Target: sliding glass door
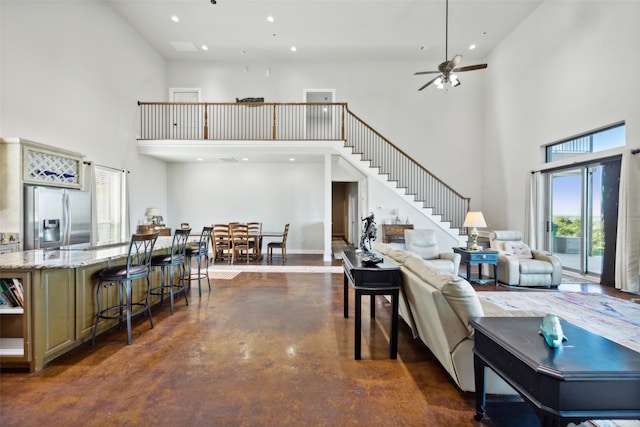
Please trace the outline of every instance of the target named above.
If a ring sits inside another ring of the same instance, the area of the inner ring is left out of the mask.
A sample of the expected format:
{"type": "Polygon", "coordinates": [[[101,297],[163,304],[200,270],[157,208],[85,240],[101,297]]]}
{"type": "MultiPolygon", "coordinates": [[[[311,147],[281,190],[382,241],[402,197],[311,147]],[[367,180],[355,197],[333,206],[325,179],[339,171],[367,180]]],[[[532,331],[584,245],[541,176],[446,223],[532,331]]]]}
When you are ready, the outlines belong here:
{"type": "Polygon", "coordinates": [[[619,171],[619,159],[585,165],[568,167],[547,173],[549,191],[547,229],[549,250],[561,260],[564,268],[584,274],[602,275],[608,264],[612,265],[615,258],[615,235],[616,231],[619,171]]]}

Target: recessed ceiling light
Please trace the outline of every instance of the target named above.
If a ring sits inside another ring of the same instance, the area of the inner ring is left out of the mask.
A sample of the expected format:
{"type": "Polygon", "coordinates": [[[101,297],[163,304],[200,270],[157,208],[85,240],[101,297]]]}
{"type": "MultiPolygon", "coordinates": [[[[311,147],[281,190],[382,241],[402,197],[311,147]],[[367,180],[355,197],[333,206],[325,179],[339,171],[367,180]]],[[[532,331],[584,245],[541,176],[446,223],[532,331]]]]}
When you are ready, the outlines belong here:
{"type": "Polygon", "coordinates": [[[471,44],[470,46],[469,44],[469,50],[473,50],[477,47],[476,46],[475,44],[471,44]]]}
{"type": "Polygon", "coordinates": [[[274,20],[273,16],[269,16],[266,18],[268,22],[274,22],[274,20]]]}
{"type": "Polygon", "coordinates": [[[249,159],[245,157],[241,160],[246,161],[250,160],[249,159]]]}
{"type": "Polygon", "coordinates": [[[292,52],[296,52],[297,50],[298,49],[294,46],[292,46],[291,49],[292,52]]]}
{"type": "Polygon", "coordinates": [[[171,16],[171,20],[174,22],[178,22],[180,21],[179,17],[175,16],[177,15],[172,15],[174,16],[171,16]]]}
{"type": "Polygon", "coordinates": [[[198,158],[195,160],[199,161],[203,161],[205,159],[201,158],[198,158]]]}
{"type": "Polygon", "coordinates": [[[290,163],[291,162],[294,162],[295,160],[295,158],[291,157],[293,158],[289,158],[290,163]]]}
{"type": "Polygon", "coordinates": [[[202,50],[204,51],[208,51],[208,46],[203,44],[201,47],[202,50]]]}

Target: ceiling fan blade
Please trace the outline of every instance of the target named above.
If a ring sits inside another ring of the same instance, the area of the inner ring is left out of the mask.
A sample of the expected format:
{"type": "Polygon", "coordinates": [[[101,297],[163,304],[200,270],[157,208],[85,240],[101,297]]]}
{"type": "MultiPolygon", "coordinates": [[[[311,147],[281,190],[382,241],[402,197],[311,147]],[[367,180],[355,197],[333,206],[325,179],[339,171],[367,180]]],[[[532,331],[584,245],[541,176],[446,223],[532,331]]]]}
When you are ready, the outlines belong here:
{"type": "Polygon", "coordinates": [[[442,76],[437,76],[418,89],[418,91],[421,91],[427,87],[431,84],[437,79],[442,76]]]}
{"type": "Polygon", "coordinates": [[[420,75],[429,74],[440,73],[440,71],[423,71],[421,72],[417,72],[413,74],[415,75],[420,75]]]}
{"type": "Polygon", "coordinates": [[[462,56],[460,55],[456,55],[447,63],[446,64],[444,68],[446,71],[451,72],[462,59],[462,56]]]}
{"type": "Polygon", "coordinates": [[[454,72],[461,72],[470,71],[487,68],[488,65],[486,64],[477,64],[479,65],[474,65],[457,68],[452,71],[454,72]]]}

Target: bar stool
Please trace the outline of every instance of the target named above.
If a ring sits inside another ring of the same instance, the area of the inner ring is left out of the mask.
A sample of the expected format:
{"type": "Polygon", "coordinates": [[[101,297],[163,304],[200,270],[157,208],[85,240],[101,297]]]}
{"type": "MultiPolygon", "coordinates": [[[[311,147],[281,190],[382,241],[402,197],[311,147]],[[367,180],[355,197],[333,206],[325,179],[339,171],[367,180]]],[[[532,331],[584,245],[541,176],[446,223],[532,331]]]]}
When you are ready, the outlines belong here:
{"type": "Polygon", "coordinates": [[[206,277],[208,282],[209,290],[211,290],[210,279],[208,274],[209,260],[209,243],[211,238],[213,227],[204,226],[199,241],[193,243],[187,247],[186,252],[187,266],[188,264],[189,288],[191,287],[191,278],[198,277],[199,296],[201,296],[201,278],[206,277]],[[191,261],[194,256],[197,261],[198,270],[197,274],[192,274],[192,265],[191,261]],[[205,259],[205,272],[201,273],[201,263],[203,256],[205,259]]]}
{"type": "Polygon", "coordinates": [[[180,292],[183,292],[187,306],[188,302],[185,284],[185,253],[188,239],[191,229],[176,229],[173,238],[170,253],[166,255],[157,255],[152,257],[151,262],[152,267],[161,267],[161,286],[151,289],[150,294],[160,296],[160,304],[163,304],[165,289],[169,289],[170,301],[170,313],[174,314],[174,295],[180,292]],[[174,282],[174,267],[178,267],[178,280],[174,282]],[[168,270],[168,278],[165,270],[168,270]]]}
{"type": "Polygon", "coordinates": [[[131,318],[139,314],[147,313],[152,330],[153,322],[149,303],[150,287],[149,275],[151,266],[152,252],[158,236],[157,233],[139,234],[133,234],[129,246],[126,265],[110,267],[100,270],[97,274],[100,280],[96,290],[97,313],[92,338],[92,345],[94,345],[100,319],[118,319],[118,326],[122,329],[123,318],[126,318],[127,332],[127,343],[132,345],[132,337],[131,318]],[[119,303],[101,310],[101,297],[108,297],[108,291],[104,291],[114,282],[119,282],[119,303]],[[132,282],[138,279],[147,279],[147,288],[144,301],[132,302],[132,282]],[[133,307],[140,307],[134,312],[133,307]]]}

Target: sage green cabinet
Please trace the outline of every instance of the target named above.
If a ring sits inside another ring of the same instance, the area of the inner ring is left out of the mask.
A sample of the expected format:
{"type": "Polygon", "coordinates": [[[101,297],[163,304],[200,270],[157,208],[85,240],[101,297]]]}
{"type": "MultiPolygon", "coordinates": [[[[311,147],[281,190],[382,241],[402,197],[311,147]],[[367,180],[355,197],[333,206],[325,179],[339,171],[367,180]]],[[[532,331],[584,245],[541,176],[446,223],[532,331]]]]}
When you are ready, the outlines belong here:
{"type": "Polygon", "coordinates": [[[76,341],[75,326],[75,277],[73,269],[48,269],[33,271],[33,291],[32,295],[33,307],[33,320],[35,335],[35,350],[34,354],[36,366],[40,367],[47,361],[73,347],[76,341]]]}

